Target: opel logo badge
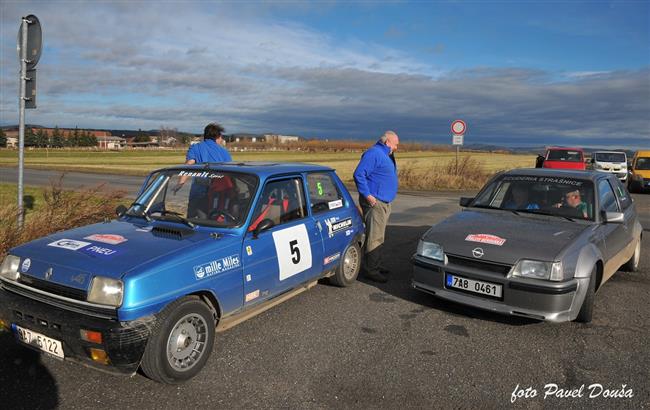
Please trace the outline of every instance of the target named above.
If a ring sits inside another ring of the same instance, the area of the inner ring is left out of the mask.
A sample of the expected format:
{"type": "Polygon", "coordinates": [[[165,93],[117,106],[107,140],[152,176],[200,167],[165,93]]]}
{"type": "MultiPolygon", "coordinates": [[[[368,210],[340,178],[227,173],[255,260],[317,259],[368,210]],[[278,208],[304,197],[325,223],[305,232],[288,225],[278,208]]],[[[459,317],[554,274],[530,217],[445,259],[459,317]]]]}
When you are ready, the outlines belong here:
{"type": "Polygon", "coordinates": [[[475,258],[479,258],[483,257],[484,253],[483,249],[481,248],[476,248],[472,250],[472,254],[475,258]]]}
{"type": "Polygon", "coordinates": [[[53,271],[51,267],[45,272],[45,277],[44,275],[45,280],[50,280],[51,276],[52,278],[53,271]]]}

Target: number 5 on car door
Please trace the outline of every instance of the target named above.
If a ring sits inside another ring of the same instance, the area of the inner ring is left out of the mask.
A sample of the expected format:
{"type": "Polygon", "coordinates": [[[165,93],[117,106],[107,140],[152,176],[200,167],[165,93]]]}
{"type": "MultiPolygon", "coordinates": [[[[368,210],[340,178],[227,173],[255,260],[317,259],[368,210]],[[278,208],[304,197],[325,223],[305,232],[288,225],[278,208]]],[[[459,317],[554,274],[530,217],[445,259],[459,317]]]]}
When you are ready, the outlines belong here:
{"type": "Polygon", "coordinates": [[[278,256],[279,278],[281,281],[300,273],[312,267],[312,261],[311,246],[309,236],[305,224],[301,224],[292,227],[273,232],[273,238],[277,255],[278,256]]]}

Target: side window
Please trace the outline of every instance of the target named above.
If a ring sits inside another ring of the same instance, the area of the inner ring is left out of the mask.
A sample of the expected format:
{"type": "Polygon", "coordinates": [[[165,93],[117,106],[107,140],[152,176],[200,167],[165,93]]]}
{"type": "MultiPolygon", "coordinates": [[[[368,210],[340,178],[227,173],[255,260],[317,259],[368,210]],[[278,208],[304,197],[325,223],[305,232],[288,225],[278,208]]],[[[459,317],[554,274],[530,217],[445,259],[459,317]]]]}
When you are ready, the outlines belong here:
{"type": "Polygon", "coordinates": [[[302,187],[302,178],[290,178],[271,182],[265,185],[253,215],[253,221],[250,226],[249,231],[254,230],[261,221],[265,219],[270,219],[277,225],[303,218],[307,215],[306,203],[302,187]]]}
{"type": "Polygon", "coordinates": [[[630,206],[632,202],[629,194],[626,189],[623,185],[620,180],[616,179],[615,184],[614,182],[616,195],[618,199],[622,209],[625,210],[630,206]]]}
{"type": "Polygon", "coordinates": [[[310,173],[307,177],[308,186],[312,212],[315,214],[333,209],[339,208],[343,206],[343,197],[331,175],[328,173],[310,173]]]}
{"type": "Polygon", "coordinates": [[[599,193],[600,210],[608,212],[619,212],[618,206],[614,192],[611,187],[607,180],[603,179],[598,183],[599,193]]]}

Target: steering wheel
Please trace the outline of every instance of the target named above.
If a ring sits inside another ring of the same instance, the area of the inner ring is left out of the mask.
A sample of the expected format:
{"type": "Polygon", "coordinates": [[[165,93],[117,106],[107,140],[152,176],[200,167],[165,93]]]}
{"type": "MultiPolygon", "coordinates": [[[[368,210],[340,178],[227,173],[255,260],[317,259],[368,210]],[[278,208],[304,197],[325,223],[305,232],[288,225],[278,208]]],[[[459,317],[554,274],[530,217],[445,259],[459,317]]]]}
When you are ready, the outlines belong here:
{"type": "Polygon", "coordinates": [[[237,222],[237,218],[236,218],[231,214],[223,210],[214,209],[208,214],[208,218],[212,220],[216,220],[221,216],[223,216],[226,222],[234,223],[237,222]]]}

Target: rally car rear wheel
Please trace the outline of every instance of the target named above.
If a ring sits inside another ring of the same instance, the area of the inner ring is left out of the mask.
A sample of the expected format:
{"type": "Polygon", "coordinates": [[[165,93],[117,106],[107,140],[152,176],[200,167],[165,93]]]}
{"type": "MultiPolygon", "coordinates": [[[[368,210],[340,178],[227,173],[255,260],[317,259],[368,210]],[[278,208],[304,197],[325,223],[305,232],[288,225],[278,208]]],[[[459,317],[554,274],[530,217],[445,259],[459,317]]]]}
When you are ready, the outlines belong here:
{"type": "Polygon", "coordinates": [[[348,247],[344,253],[340,263],[336,270],[335,274],[330,278],[330,282],[334,285],[343,287],[351,285],[357,278],[361,264],[361,252],[358,244],[352,242],[348,247]]]}
{"type": "Polygon", "coordinates": [[[198,299],[188,297],[175,302],[163,310],[159,317],[161,325],[153,333],[147,345],[141,365],[142,369],[146,375],[152,379],[162,383],[173,384],[185,381],[193,377],[202,369],[209,357],[213,347],[215,335],[215,323],[212,312],[209,307],[198,299]]]}

